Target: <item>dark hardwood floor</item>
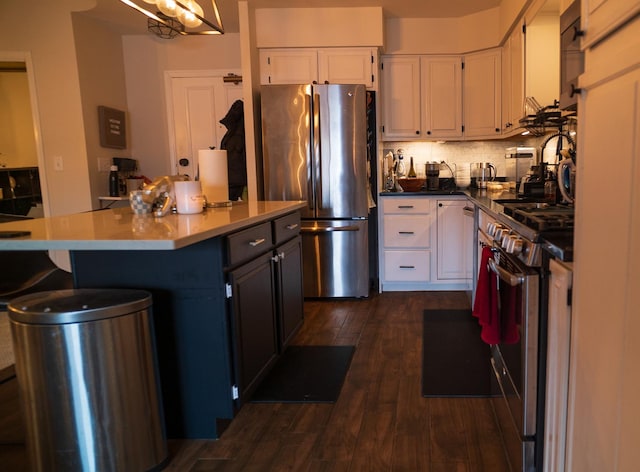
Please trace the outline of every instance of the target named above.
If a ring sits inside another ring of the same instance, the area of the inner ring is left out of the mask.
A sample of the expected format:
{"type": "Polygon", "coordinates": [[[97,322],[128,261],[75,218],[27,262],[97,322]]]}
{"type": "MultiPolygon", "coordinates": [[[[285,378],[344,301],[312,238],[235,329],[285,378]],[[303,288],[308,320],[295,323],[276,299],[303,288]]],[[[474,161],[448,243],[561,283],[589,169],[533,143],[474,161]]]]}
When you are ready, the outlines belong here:
{"type": "MultiPolygon", "coordinates": [[[[489,398],[423,398],[421,392],[422,313],[425,308],[468,308],[470,304],[467,294],[460,292],[386,292],[365,300],[309,301],[305,307],[305,323],[293,344],[332,345],[357,345],[339,400],[334,404],[246,404],[219,440],[169,440],[171,460],[166,470],[184,472],[217,471],[291,471],[326,472],[355,471],[495,472],[510,471],[489,398]]],[[[27,471],[24,444],[19,441],[23,435],[18,416],[16,387],[9,382],[0,385],[0,469],[11,471],[27,471]]]]}

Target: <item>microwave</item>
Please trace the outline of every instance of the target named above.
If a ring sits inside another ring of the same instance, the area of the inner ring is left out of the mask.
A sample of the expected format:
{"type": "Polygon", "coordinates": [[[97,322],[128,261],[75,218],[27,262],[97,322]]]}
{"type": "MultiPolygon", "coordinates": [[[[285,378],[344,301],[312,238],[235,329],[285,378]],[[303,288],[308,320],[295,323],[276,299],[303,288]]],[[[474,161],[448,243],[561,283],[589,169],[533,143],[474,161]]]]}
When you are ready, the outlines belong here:
{"type": "Polygon", "coordinates": [[[584,70],[584,54],[580,48],[580,39],[583,33],[581,29],[580,18],[580,14],[581,4],[580,0],[576,0],[561,14],[560,21],[560,107],[563,110],[576,110],[577,106],[577,97],[579,93],[578,79],[584,70]]]}

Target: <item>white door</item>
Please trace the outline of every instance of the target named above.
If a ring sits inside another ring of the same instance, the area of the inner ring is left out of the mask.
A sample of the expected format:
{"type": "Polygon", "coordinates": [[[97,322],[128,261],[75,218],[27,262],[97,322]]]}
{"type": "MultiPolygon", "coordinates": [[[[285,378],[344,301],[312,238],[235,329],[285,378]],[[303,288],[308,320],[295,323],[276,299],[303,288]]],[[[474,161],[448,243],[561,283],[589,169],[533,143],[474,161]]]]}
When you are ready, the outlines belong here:
{"type": "Polygon", "coordinates": [[[171,77],[168,85],[170,89],[168,95],[170,99],[168,104],[170,120],[171,162],[172,168],[176,174],[185,174],[193,179],[197,174],[198,166],[198,150],[211,148],[220,149],[220,143],[227,130],[220,122],[235,101],[242,98],[242,85],[232,83],[224,83],[222,74],[199,77],[171,77]]]}

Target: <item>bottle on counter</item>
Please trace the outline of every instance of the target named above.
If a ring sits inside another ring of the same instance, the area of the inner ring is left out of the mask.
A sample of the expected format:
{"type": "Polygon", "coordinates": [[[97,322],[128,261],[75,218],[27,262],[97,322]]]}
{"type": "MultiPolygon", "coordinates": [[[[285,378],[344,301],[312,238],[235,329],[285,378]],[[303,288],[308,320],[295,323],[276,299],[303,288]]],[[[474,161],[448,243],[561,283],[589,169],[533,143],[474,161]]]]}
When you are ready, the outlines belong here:
{"type": "Polygon", "coordinates": [[[406,172],[403,154],[398,149],[398,159],[396,171],[396,177],[399,178],[404,178],[406,174],[406,172]]]}
{"type": "Polygon", "coordinates": [[[414,166],[414,164],[413,157],[410,157],[410,167],[407,176],[409,178],[416,178],[417,176],[414,166]]]}
{"type": "Polygon", "coordinates": [[[118,169],[118,165],[112,165],[110,169],[109,178],[109,197],[116,197],[120,196],[119,180],[118,169]]]}

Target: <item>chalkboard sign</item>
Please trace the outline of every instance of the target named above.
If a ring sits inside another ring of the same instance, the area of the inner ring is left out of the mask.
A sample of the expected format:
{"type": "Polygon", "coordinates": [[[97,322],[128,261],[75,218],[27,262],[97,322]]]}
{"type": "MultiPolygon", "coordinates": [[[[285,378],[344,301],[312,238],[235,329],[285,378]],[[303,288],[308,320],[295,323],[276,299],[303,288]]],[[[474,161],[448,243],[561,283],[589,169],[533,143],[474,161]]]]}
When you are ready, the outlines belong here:
{"type": "Polygon", "coordinates": [[[123,111],[98,105],[100,137],[100,143],[102,147],[122,149],[126,148],[126,135],[125,112],[123,111]]]}

